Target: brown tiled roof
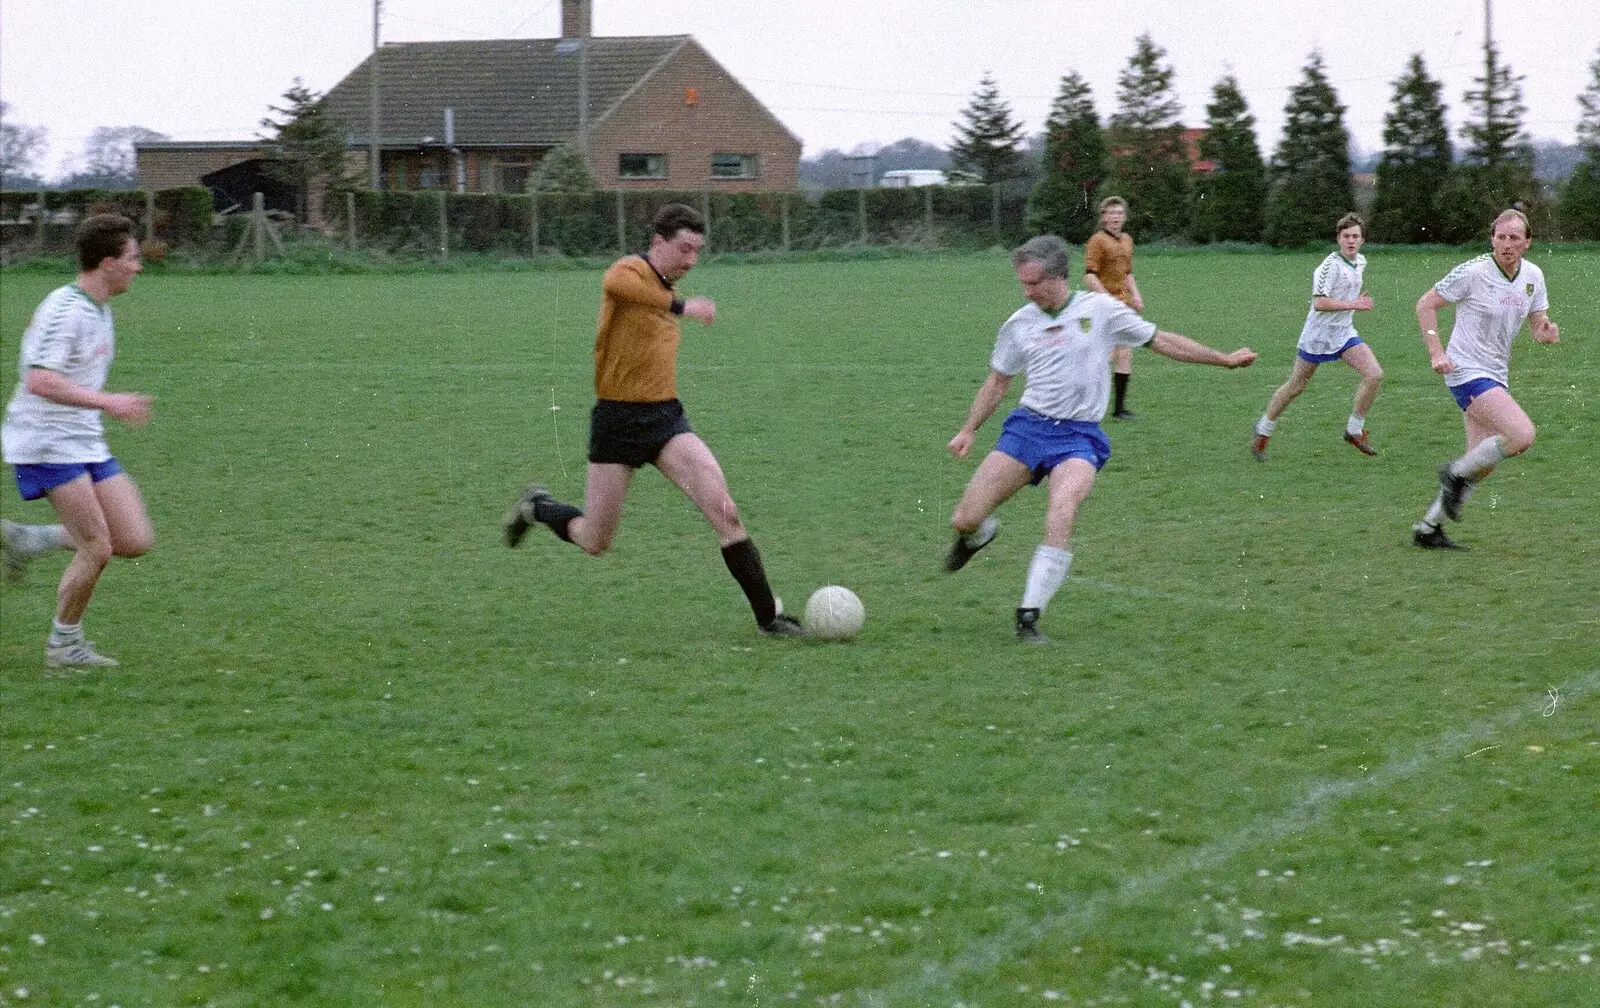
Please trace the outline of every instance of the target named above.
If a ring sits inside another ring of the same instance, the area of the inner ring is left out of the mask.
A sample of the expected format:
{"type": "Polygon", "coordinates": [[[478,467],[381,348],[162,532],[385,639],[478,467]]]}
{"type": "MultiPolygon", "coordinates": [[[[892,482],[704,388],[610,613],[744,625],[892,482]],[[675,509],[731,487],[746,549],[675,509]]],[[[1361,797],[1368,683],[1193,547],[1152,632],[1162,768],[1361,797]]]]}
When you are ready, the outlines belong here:
{"type": "MultiPolygon", "coordinates": [[[[456,143],[464,145],[556,144],[573,137],[577,129],[578,61],[577,40],[544,38],[534,39],[449,41],[387,44],[327,92],[324,107],[358,145],[367,145],[370,119],[368,64],[375,56],[380,59],[380,138],[386,144],[415,144],[425,136],[444,141],[444,108],[453,108],[456,143]]],[[[594,129],[621,98],[688,42],[691,37],[684,36],[592,37],[588,39],[589,126],[594,129]]]]}

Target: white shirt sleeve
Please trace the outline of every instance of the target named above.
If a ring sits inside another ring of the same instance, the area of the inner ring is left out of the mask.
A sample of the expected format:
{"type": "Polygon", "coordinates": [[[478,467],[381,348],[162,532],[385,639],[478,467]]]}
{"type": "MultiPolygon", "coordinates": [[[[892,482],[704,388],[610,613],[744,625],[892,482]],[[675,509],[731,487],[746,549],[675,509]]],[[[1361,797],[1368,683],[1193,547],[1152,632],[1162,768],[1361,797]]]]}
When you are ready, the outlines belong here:
{"type": "Polygon", "coordinates": [[[1535,285],[1535,289],[1530,302],[1530,312],[1548,311],[1549,305],[1548,295],[1543,276],[1541,272],[1535,285]]]}
{"type": "Polygon", "coordinates": [[[1330,257],[1321,263],[1314,273],[1312,287],[1312,297],[1331,297],[1331,291],[1334,280],[1334,263],[1330,257]]]}
{"type": "Polygon", "coordinates": [[[1144,319],[1129,307],[1114,299],[1110,299],[1113,303],[1105,317],[1105,333],[1116,345],[1134,347],[1146,345],[1153,337],[1157,330],[1156,324],[1144,319]]]}
{"type": "Polygon", "coordinates": [[[990,366],[993,371],[1013,376],[1021,372],[1025,365],[1025,354],[1015,334],[1015,320],[1008,320],[999,330],[994,350],[991,356],[990,366]]]}
{"type": "Polygon", "coordinates": [[[92,322],[73,298],[66,298],[53,305],[46,316],[37,320],[37,329],[29,345],[24,348],[22,363],[24,372],[30,368],[42,368],[62,373],[70,368],[86,341],[92,338],[92,322]]]}
{"type": "Polygon", "coordinates": [[[1448,302],[1455,303],[1463,299],[1469,292],[1474,268],[1480,260],[1473,260],[1456,266],[1444,278],[1434,285],[1434,290],[1448,302]]]}

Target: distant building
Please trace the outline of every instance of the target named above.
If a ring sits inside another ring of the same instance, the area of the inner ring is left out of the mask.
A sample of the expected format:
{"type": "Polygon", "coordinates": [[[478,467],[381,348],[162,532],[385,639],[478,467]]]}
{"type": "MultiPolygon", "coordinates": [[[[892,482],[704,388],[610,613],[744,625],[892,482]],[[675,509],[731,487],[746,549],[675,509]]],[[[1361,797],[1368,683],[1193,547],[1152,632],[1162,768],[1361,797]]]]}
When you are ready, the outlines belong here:
{"type": "MultiPolygon", "coordinates": [[[[381,179],[389,189],[445,189],[470,192],[522,192],[542,158],[557,145],[578,140],[584,126],[591,174],[601,189],[672,189],[722,192],[787,191],[797,188],[801,142],[691,36],[591,37],[589,0],[563,0],[561,38],[385,44],[329,90],[324,99],[326,113],[346,129],[352,162],[365,165],[371,138],[371,70],[377,61],[381,179]]],[[[260,150],[259,142],[215,145],[138,144],[140,186],[159,176],[162,185],[193,183],[220,166],[221,150],[260,150]]]]}
{"type": "MultiPolygon", "coordinates": [[[[1192,171],[1197,174],[1212,174],[1216,169],[1215,163],[1201,157],[1200,146],[1208,130],[1202,128],[1183,128],[1180,138],[1192,171]]],[[[1128,154],[1127,148],[1114,148],[1112,152],[1116,157],[1128,154]]]]}

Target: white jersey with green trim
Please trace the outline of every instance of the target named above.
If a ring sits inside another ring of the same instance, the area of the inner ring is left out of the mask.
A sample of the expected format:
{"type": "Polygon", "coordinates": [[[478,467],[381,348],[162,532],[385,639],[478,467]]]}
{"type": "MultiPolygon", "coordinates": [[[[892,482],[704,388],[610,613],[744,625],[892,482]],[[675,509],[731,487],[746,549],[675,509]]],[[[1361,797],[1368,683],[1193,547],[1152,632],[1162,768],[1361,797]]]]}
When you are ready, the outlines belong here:
{"type": "MultiPolygon", "coordinates": [[[[1325,297],[1341,301],[1354,301],[1362,292],[1366,259],[1358,252],[1353,262],[1336,251],[1327,256],[1313,273],[1312,298],[1325,297]]],[[[1299,338],[1298,349],[1313,354],[1331,354],[1339,352],[1347,341],[1359,335],[1354,326],[1353,311],[1319,311],[1313,306],[1310,310],[1299,338]]]]}
{"type": "Polygon", "coordinates": [[[112,457],[104,436],[100,410],[56,403],[28,391],[23,380],[31,368],[42,368],[61,374],[75,385],[96,391],[104,387],[114,354],[115,342],[112,316],[108,306],[99,305],[75,284],[69,284],[50,293],[36,310],[22,340],[18,383],[6,410],[0,437],[5,462],[15,464],[51,464],[100,462],[112,457]]]}
{"type": "Polygon", "coordinates": [[[1530,313],[1548,310],[1548,297],[1541,269],[1523,259],[1516,274],[1508,278],[1490,253],[1455,266],[1433,289],[1446,301],[1456,305],[1453,328],[1445,352],[1456,368],[1444,377],[1447,385],[1456,386],[1485,377],[1507,386],[1511,345],[1530,313]]]}
{"type": "Polygon", "coordinates": [[[1016,311],[1000,328],[990,364],[992,370],[1009,376],[1026,371],[1026,386],[1019,405],[1053,419],[1100,422],[1108,408],[1111,387],[1109,353],[1115,347],[1145,345],[1158,329],[1114,297],[1094,291],[1074,291],[1067,304],[1054,317],[1031,302],[1016,311]]]}

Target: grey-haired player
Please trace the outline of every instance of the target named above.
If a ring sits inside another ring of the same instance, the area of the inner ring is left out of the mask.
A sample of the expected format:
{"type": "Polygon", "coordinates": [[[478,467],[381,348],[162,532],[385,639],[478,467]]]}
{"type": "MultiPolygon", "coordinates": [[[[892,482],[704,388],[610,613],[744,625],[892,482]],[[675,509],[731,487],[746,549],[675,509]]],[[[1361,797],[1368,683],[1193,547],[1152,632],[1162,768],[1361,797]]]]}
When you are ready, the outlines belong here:
{"type": "Polygon", "coordinates": [[[1097,292],[1070,289],[1070,249],[1062,239],[1049,235],[1032,238],[1015,250],[1011,261],[1028,302],[1002,325],[991,357],[989,374],[977,393],[965,423],[946,447],[957,459],[967,456],[978,428],[995,412],[1018,372],[1027,374],[1020,405],[1007,416],[999,441],[976,470],[951,518],[957,536],[944,563],[947,570],[958,570],[995,537],[999,523],[991,514],[1024,486],[1050,480],[1045,536],[1032,559],[1014,627],[1023,642],[1042,643],[1048,640],[1038,627],[1040,616],[1067,576],[1071,565],[1070,539],[1076,513],[1110,454],[1110,444],[1100,424],[1108,408],[1111,390],[1109,355],[1112,348],[1144,345],[1174,360],[1233,368],[1248,366],[1257,355],[1246,347],[1225,354],[1179,334],[1162,331],[1114,297],[1097,292]]]}

